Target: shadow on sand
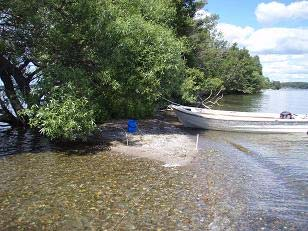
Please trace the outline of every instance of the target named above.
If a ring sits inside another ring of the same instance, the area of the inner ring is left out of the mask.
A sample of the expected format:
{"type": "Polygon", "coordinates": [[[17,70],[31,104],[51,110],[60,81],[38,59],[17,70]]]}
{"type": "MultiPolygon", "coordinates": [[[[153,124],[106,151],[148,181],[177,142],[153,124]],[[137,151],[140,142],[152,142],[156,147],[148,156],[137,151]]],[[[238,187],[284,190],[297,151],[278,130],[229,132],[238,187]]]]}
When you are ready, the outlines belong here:
{"type": "MultiPolygon", "coordinates": [[[[11,128],[0,131],[0,157],[12,155],[16,154],[29,153],[59,152],[63,152],[69,155],[91,155],[110,150],[111,143],[115,141],[126,144],[127,140],[127,136],[133,137],[133,136],[154,135],[183,134],[187,133],[194,134],[199,132],[191,129],[184,128],[174,115],[170,113],[161,113],[150,119],[138,121],[138,132],[131,134],[127,133],[127,120],[119,120],[109,121],[106,123],[99,126],[97,131],[84,142],[80,141],[73,142],[51,141],[47,138],[41,135],[38,131],[34,131],[29,129],[17,129],[11,128]]],[[[129,145],[138,145],[140,144],[133,139],[131,139],[129,145]]]]}

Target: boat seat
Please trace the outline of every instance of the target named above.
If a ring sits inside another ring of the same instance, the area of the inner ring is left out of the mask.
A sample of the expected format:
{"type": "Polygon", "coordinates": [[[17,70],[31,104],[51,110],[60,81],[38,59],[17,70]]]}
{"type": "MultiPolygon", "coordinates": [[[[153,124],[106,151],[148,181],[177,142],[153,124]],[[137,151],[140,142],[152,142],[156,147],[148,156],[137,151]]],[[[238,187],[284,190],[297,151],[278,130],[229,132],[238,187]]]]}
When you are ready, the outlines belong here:
{"type": "Polygon", "coordinates": [[[287,111],[284,111],[280,113],[280,119],[294,119],[294,117],[292,113],[287,111]]]}

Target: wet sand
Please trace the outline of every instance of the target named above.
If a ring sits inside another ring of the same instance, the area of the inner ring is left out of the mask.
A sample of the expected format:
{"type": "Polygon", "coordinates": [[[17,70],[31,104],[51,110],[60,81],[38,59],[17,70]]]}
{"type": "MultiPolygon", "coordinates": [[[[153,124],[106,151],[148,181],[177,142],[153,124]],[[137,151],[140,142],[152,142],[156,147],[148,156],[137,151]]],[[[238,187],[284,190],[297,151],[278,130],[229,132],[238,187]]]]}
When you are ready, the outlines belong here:
{"type": "Polygon", "coordinates": [[[114,137],[117,133],[113,130],[113,139],[111,142],[111,151],[120,154],[137,157],[146,158],[163,162],[166,167],[186,166],[190,164],[197,155],[198,151],[196,149],[196,136],[185,131],[175,119],[168,122],[156,119],[156,120],[139,121],[139,132],[132,134],[128,133],[123,129],[118,129],[125,127],[125,123],[115,123],[105,124],[103,130],[109,130],[117,129],[122,132],[118,133],[118,137],[114,137]]]}

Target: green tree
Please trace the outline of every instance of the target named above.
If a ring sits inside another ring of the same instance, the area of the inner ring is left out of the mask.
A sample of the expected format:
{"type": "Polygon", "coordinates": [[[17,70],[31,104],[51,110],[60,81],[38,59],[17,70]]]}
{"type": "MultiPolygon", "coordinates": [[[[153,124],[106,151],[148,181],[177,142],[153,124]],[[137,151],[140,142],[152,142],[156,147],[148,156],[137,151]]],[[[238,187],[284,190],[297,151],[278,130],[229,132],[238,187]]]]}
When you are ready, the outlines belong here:
{"type": "Polygon", "coordinates": [[[211,92],[213,90],[219,90],[222,86],[223,81],[217,78],[209,78],[205,76],[203,72],[196,68],[191,68],[186,70],[186,74],[185,79],[181,87],[183,101],[190,103],[194,103],[198,100],[198,96],[202,96],[203,94],[207,94],[211,92]]]}
{"type": "Polygon", "coordinates": [[[0,99],[1,111],[0,120],[15,125],[23,125],[27,123],[27,118],[22,118],[19,113],[24,107],[24,105],[33,105],[33,100],[31,96],[31,89],[30,84],[40,75],[41,65],[35,57],[36,50],[34,49],[34,45],[41,43],[37,38],[44,37],[44,24],[37,15],[37,13],[42,5],[42,3],[34,1],[19,1],[15,0],[9,1],[0,0],[0,78],[4,87],[3,91],[1,91],[0,99]]]}
{"type": "MultiPolygon", "coordinates": [[[[14,86],[13,92],[18,100],[20,107],[15,110],[15,114],[29,117],[30,125],[38,128],[48,136],[54,138],[76,139],[90,133],[94,128],[91,124],[103,122],[106,118],[131,117],[142,117],[152,114],[158,99],[162,96],[168,97],[182,81],[185,64],[182,55],[185,49],[183,41],[177,37],[175,25],[177,13],[175,4],[171,1],[120,0],[116,1],[108,0],[104,1],[94,0],[67,1],[51,0],[37,4],[29,0],[23,1],[17,0],[4,4],[0,15],[10,14],[8,21],[13,17],[19,22],[19,17],[23,23],[16,23],[10,32],[13,37],[8,36],[1,40],[1,44],[6,44],[25,42],[18,54],[16,46],[10,48],[5,45],[4,52],[12,51],[18,61],[25,52],[33,58],[28,64],[33,60],[40,64],[35,67],[35,71],[40,70],[40,75],[37,75],[32,90],[27,93],[33,99],[31,104],[26,102],[27,109],[25,113],[19,113],[24,107],[22,101],[26,98],[18,94],[19,89],[14,86]],[[24,32],[25,36],[20,38],[15,33],[20,30],[24,32]],[[28,8],[34,4],[36,9],[27,13],[28,8]],[[67,110],[68,106],[72,106],[73,110],[67,110]],[[65,131],[64,135],[60,137],[61,131],[65,131]],[[59,123],[59,118],[63,118],[63,122],[59,123]],[[26,31],[28,27],[34,31],[26,31]],[[85,105],[86,110],[80,110],[85,105]],[[32,42],[27,43],[27,39],[32,42]]],[[[6,94],[3,102],[7,102],[7,109],[16,102],[6,94]]],[[[1,77],[6,73],[6,69],[1,72],[1,77]]],[[[10,88],[5,83],[5,92],[10,88]]],[[[5,27],[8,31],[10,27],[8,23],[5,27]]],[[[3,53],[2,57],[8,57],[3,53]]]]}
{"type": "Polygon", "coordinates": [[[173,0],[171,1],[175,4],[176,10],[176,17],[174,21],[174,28],[175,28],[178,35],[179,36],[186,36],[186,37],[190,36],[193,32],[195,26],[195,22],[193,19],[197,10],[203,8],[207,1],[203,0],[173,0]]]}
{"type": "Polygon", "coordinates": [[[247,49],[239,49],[235,43],[226,53],[226,55],[223,61],[223,69],[222,76],[224,83],[225,88],[232,93],[244,93],[249,94],[257,92],[262,88],[263,79],[261,66],[258,57],[251,57],[247,49]]]}
{"type": "MultiPolygon", "coordinates": [[[[187,60],[187,64],[190,68],[197,69],[205,74],[202,79],[196,71],[197,76],[193,78],[198,80],[200,85],[194,84],[196,92],[200,91],[200,86],[203,86],[205,93],[208,89],[208,87],[213,87],[217,85],[209,84],[212,79],[219,79],[223,86],[226,93],[239,93],[250,94],[260,91],[265,85],[265,79],[262,72],[262,66],[258,57],[254,57],[249,54],[248,50],[239,48],[236,44],[230,46],[223,38],[222,34],[217,29],[217,25],[218,15],[209,15],[195,21],[193,28],[188,40],[189,46],[191,48],[186,56],[187,60]]],[[[183,93],[184,99],[192,99],[191,97],[187,97],[185,93],[183,93]]],[[[184,81],[186,86],[190,81],[184,81]]],[[[189,92],[193,92],[192,87],[189,92]]],[[[188,78],[192,79],[190,74],[188,78]]],[[[182,89],[186,89],[184,85],[182,89]]]]}
{"type": "Polygon", "coordinates": [[[272,88],[276,90],[277,90],[281,89],[282,85],[281,87],[281,82],[279,81],[273,81],[272,84],[272,88]]]}

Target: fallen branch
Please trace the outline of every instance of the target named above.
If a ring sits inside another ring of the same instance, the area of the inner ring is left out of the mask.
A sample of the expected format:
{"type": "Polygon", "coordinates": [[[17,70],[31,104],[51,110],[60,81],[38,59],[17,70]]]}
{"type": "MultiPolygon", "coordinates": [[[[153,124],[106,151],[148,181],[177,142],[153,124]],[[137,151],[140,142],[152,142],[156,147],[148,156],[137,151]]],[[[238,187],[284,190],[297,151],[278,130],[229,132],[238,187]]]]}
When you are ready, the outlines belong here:
{"type": "Polygon", "coordinates": [[[199,98],[201,103],[204,108],[210,109],[214,106],[216,105],[221,106],[219,103],[219,101],[223,98],[223,94],[221,94],[222,90],[222,88],[220,88],[220,90],[212,97],[213,92],[212,91],[211,89],[210,95],[207,98],[203,100],[200,95],[199,97],[198,95],[198,99],[199,98]]]}

